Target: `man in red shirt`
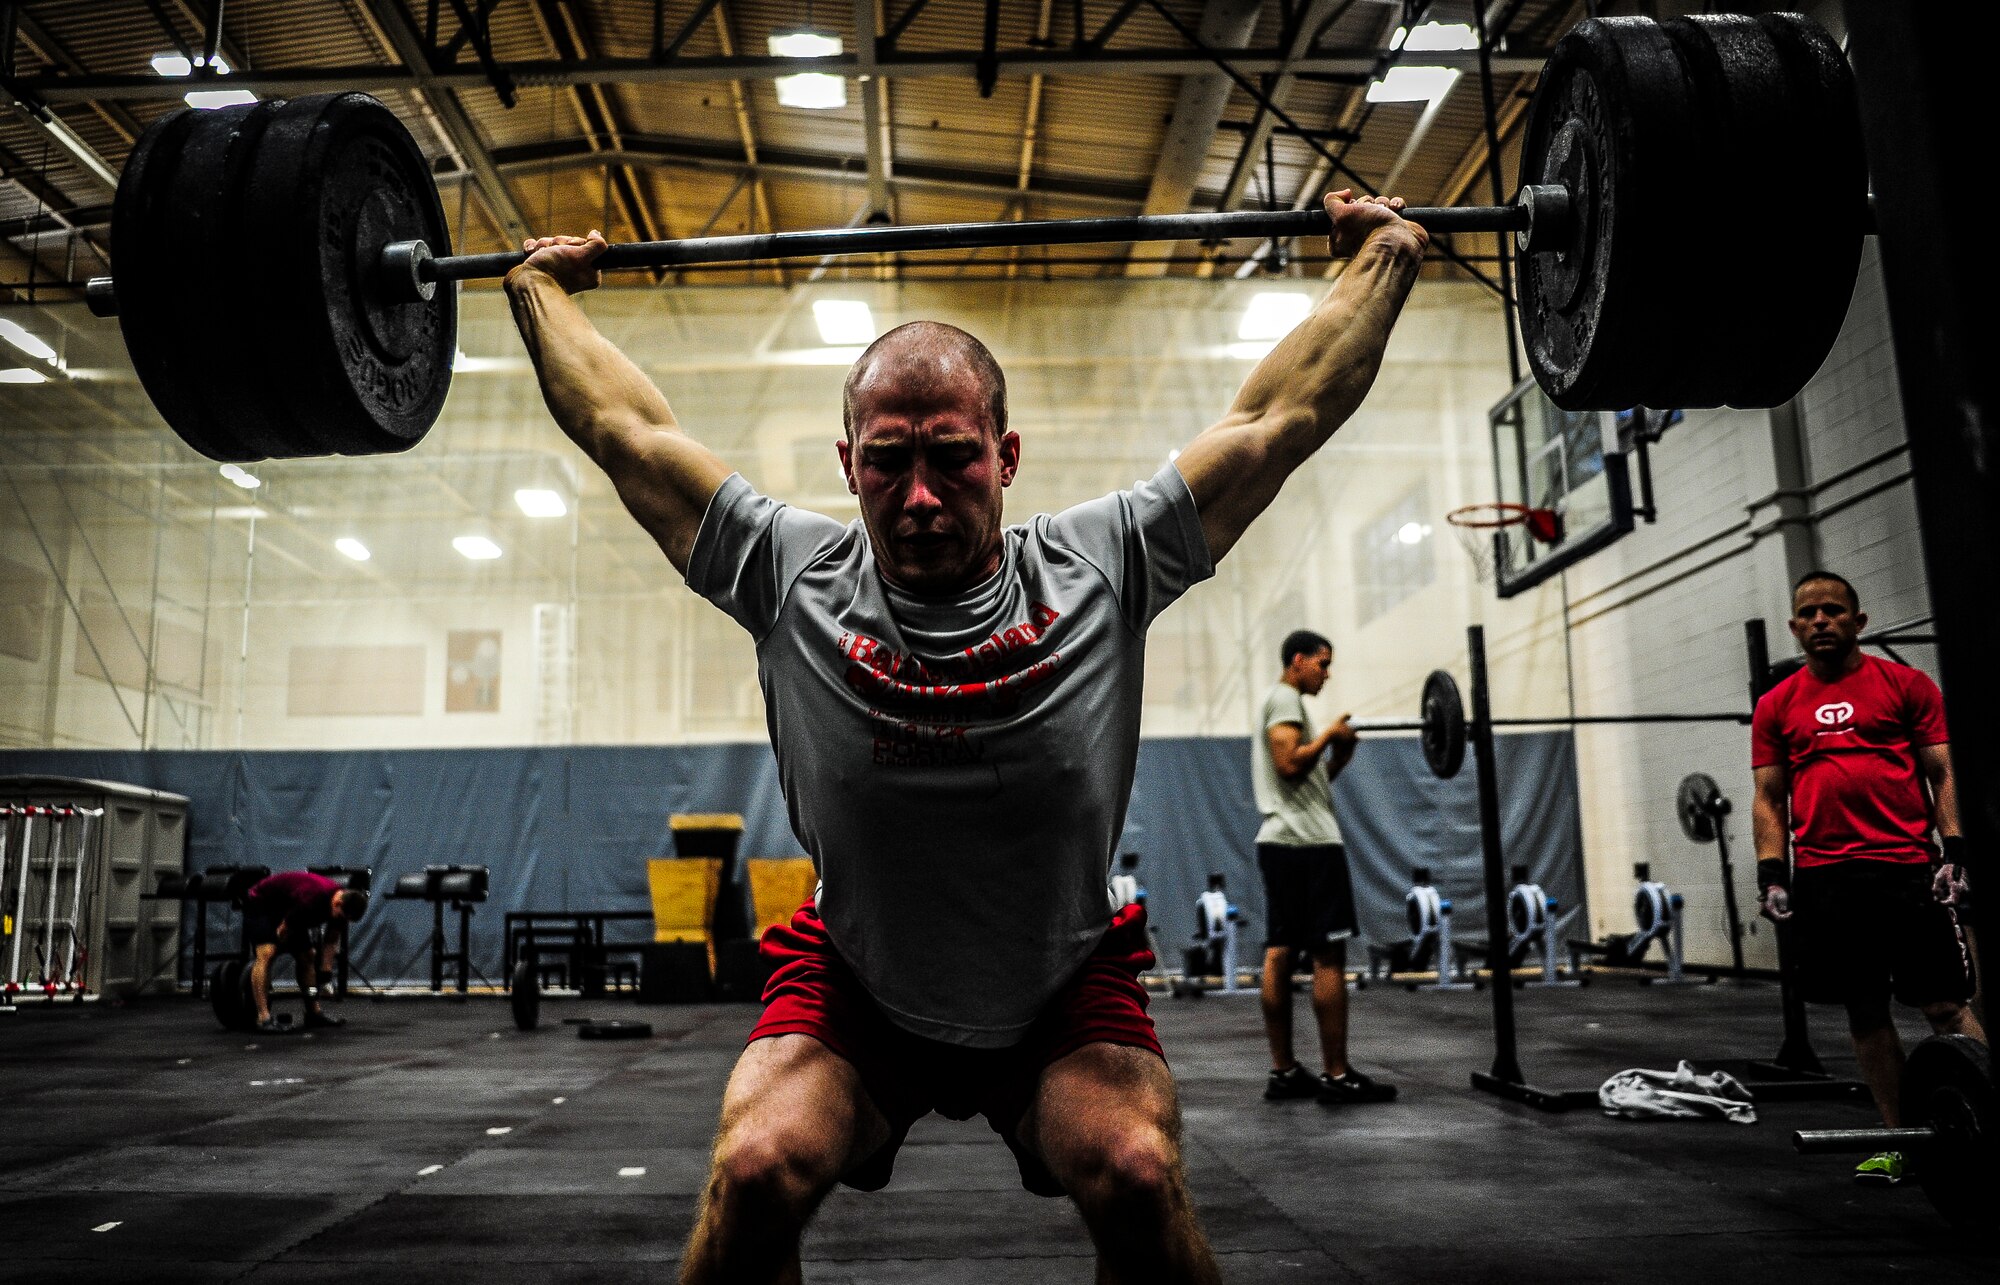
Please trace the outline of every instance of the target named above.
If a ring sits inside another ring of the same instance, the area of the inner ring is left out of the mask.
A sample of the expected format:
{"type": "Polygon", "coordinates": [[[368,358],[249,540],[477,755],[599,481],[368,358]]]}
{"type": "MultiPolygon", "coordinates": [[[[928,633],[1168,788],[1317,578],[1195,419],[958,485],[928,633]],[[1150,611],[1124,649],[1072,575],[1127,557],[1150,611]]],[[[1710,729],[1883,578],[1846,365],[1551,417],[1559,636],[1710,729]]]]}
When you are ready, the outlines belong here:
{"type": "Polygon", "coordinates": [[[305,1008],[305,1028],[343,1026],[344,1020],[324,1014],[320,1007],[315,987],[320,976],[331,970],[346,939],[346,924],[360,920],[368,905],[368,892],[349,888],[330,878],[303,870],[274,873],[253,885],[244,898],[244,938],[255,954],[249,976],[259,1031],[272,1032],[279,1030],[270,1013],[270,967],[280,946],[293,957],[305,1008]],[[316,951],[312,931],[324,927],[316,951]]]}
{"type": "MultiPolygon", "coordinates": [[[[1971,957],[1954,905],[1963,889],[1962,840],[1941,694],[1931,679],[1918,670],[1862,652],[1857,641],[1867,621],[1851,583],[1831,572],[1813,571],[1795,585],[1790,629],[1807,657],[1805,666],[1775,686],[1758,701],[1753,724],[1754,822],[1761,913],[1778,923],[1792,922],[1797,983],[1806,1002],[1844,1004],[1859,1066],[1887,1126],[1897,1127],[1903,1049],[1889,1010],[1890,997],[1921,1009],[1935,1031],[1986,1038],[1967,1002],[1975,990],[1971,957]]],[[[1884,1151],[1859,1165],[1856,1180],[1892,1184],[1902,1178],[1902,1155],[1884,1151]]]]}

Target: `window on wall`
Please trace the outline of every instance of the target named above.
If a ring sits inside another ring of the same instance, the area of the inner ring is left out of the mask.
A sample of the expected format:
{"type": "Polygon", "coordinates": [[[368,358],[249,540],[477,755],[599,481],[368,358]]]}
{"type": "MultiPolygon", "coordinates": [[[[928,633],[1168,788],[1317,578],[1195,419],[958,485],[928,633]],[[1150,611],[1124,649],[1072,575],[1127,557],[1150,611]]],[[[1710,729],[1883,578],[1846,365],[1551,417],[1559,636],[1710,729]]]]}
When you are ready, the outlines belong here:
{"type": "Polygon", "coordinates": [[[1434,547],[1435,537],[1427,485],[1420,484],[1404,494],[1382,514],[1359,529],[1355,537],[1354,567],[1358,625],[1365,625],[1433,582],[1436,572],[1434,547]]]}

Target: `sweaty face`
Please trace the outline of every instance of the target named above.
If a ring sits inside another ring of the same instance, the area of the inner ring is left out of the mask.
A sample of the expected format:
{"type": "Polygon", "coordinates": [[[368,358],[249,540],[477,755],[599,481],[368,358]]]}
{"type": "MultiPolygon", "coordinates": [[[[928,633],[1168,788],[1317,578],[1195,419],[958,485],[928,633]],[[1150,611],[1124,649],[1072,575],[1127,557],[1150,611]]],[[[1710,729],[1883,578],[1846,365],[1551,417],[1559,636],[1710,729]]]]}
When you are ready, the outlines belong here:
{"type": "Polygon", "coordinates": [[[983,384],[968,372],[930,361],[926,370],[899,371],[893,357],[878,362],[856,388],[853,404],[853,442],[841,441],[839,451],[850,491],[857,496],[879,567],[895,585],[919,594],[947,594],[977,582],[996,571],[1001,554],[1002,490],[1011,483],[1020,456],[1017,434],[997,434],[983,384]]]}
{"type": "Polygon", "coordinates": [[[1789,623],[1791,631],[1809,657],[1834,661],[1842,660],[1854,650],[1859,636],[1867,621],[1866,615],[1856,610],[1845,587],[1838,582],[1814,580],[1801,585],[1795,592],[1793,615],[1789,623]]]}
{"type": "Polygon", "coordinates": [[[1292,663],[1292,672],[1297,682],[1298,689],[1305,695],[1315,695],[1322,691],[1328,680],[1332,659],[1331,649],[1322,649],[1314,655],[1300,655],[1295,657],[1292,663]]]}

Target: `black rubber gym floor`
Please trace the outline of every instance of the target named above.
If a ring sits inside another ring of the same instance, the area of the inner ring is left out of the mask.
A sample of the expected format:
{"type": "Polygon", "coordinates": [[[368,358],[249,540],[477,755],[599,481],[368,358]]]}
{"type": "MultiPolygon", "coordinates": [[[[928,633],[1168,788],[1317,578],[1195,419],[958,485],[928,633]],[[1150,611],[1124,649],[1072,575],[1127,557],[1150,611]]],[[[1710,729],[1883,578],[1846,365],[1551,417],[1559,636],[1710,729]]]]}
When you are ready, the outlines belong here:
{"type": "MultiPolygon", "coordinates": [[[[384,1276],[433,1282],[668,1281],[691,1219],[722,1085],[754,1014],[749,1007],[652,1007],[549,999],[538,1032],[516,1032],[500,998],[346,1002],[347,1028],[317,1037],[249,1038],[220,1031],[205,1004],[182,1000],[30,1010],[0,1019],[0,1280],[342,1281],[384,1276]],[[657,1034],[644,1042],[579,1041],[563,1016],[644,1016],[657,1034]]],[[[1190,1180],[1228,1281],[1576,1282],[1862,1280],[1920,1271],[1928,1281],[1993,1280],[2000,1258],[1947,1230],[1916,1188],[1856,1189],[1850,1160],[1793,1156],[1792,1128],[1867,1123],[1865,1107],[1823,1102],[1769,1105],[1757,1124],[1613,1121],[1589,1110],[1553,1117],[1474,1093],[1466,1072],[1490,1061],[1485,994],[1418,994],[1377,986],[1355,995],[1357,1060],[1403,1086],[1396,1104],[1338,1109],[1259,1100],[1265,1060],[1252,996],[1156,1001],[1153,1008],[1182,1089],[1190,1180]]],[[[819,1282],[1085,1282],[1093,1277],[1089,1243],[1070,1205],[1024,1193],[1006,1150],[978,1120],[959,1125],[933,1117],[914,1130],[886,1192],[835,1192],[808,1233],[806,1279],[819,1282]]],[[[1603,978],[1583,992],[1521,992],[1522,1059],[1530,1080],[1553,1088],[1589,1085],[1626,1066],[1671,1067],[1679,1057],[1766,1056],[1776,1047],[1776,992],[1768,986],[1653,988],[1603,978]]],[[[1835,1069],[1852,1069],[1833,1024],[1822,1017],[1819,1046],[1835,1069]]]]}

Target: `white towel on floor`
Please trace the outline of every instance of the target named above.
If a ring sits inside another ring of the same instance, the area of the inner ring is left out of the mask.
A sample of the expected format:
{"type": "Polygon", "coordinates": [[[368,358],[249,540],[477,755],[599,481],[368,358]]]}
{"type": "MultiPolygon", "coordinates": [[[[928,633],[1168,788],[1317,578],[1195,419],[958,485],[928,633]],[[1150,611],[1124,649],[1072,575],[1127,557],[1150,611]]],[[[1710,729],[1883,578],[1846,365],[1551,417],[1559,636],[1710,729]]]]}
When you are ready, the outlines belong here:
{"type": "Polygon", "coordinates": [[[1599,1098],[1605,1114],[1631,1119],[1718,1118],[1745,1124],[1755,1123],[1757,1115],[1748,1089],[1738,1079],[1724,1072],[1698,1073],[1688,1061],[1681,1061],[1674,1072],[1632,1068],[1614,1075],[1600,1087],[1599,1098]]]}

